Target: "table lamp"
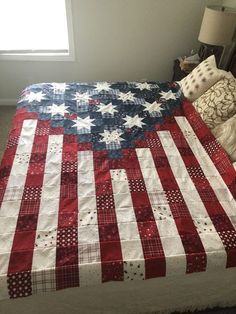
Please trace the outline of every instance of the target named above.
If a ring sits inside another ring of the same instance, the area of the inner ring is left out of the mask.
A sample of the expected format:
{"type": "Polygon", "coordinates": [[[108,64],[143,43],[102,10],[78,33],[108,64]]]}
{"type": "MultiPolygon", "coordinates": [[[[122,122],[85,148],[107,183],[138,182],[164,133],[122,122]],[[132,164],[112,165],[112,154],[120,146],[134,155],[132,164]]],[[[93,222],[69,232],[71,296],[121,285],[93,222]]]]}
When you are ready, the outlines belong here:
{"type": "Polygon", "coordinates": [[[222,57],[223,51],[225,46],[231,44],[232,42],[236,24],[236,9],[226,7],[216,6],[209,6],[205,8],[205,10],[198,39],[202,44],[200,47],[199,52],[200,59],[203,60],[213,54],[215,55],[217,65],[219,64],[222,57]]]}

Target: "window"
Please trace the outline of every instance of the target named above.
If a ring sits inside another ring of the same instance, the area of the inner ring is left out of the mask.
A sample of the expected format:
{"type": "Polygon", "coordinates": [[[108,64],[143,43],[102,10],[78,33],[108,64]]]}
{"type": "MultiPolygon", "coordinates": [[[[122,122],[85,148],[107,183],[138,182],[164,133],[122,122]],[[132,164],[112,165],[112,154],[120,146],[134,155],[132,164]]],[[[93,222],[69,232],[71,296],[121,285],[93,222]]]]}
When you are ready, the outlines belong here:
{"type": "Polygon", "coordinates": [[[73,60],[74,55],[71,10],[71,4],[70,0],[0,0],[0,59],[41,60],[73,60]]]}

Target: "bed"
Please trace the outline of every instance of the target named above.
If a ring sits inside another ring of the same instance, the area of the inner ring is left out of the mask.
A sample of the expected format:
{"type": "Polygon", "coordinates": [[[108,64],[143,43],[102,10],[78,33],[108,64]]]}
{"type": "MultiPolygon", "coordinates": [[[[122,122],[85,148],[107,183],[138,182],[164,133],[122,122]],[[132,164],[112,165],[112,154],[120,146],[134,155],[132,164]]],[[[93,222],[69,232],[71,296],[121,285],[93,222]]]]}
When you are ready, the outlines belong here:
{"type": "Polygon", "coordinates": [[[212,57],[203,66],[211,81],[201,78],[202,86],[197,86],[195,92],[190,83],[197,78],[191,77],[182,82],[64,83],[42,83],[29,86],[21,93],[0,170],[0,313],[112,313],[171,313],[175,311],[199,310],[219,306],[236,306],[236,174],[231,157],[212,134],[213,128],[227,122],[235,113],[231,107],[223,108],[220,117],[205,119],[205,111],[202,107],[202,102],[206,103],[206,98],[200,99],[199,90],[203,88],[205,93],[222,79],[233,80],[224,73],[212,68],[212,57]]]}

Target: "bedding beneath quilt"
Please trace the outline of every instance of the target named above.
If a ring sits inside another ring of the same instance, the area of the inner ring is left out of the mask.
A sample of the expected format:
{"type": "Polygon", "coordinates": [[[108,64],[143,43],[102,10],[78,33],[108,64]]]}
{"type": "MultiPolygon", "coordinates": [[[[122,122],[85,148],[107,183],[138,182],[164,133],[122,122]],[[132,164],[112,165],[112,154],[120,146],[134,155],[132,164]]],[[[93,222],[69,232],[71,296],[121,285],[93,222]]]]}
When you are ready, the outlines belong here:
{"type": "MultiPolygon", "coordinates": [[[[44,313],[51,314],[63,314],[67,313],[90,314],[167,314],[179,312],[197,311],[219,307],[229,307],[235,305],[235,297],[236,293],[235,280],[236,268],[228,268],[223,271],[216,274],[215,272],[201,272],[189,274],[185,276],[178,276],[160,277],[142,281],[110,282],[100,285],[76,288],[65,289],[51,293],[34,295],[28,298],[20,298],[13,300],[10,299],[1,301],[0,306],[0,314],[14,314],[29,313],[40,314],[44,313]]],[[[210,313],[232,314],[235,309],[227,310],[226,309],[219,311],[217,310],[210,313]]]]}
{"type": "Polygon", "coordinates": [[[110,281],[128,281],[170,276],[184,276],[197,272],[217,272],[236,266],[236,208],[235,204],[236,188],[236,173],[225,152],[216,141],[191,104],[184,100],[179,86],[175,83],[137,83],[133,82],[119,83],[102,83],[91,84],[59,83],[47,83],[32,85],[24,90],[19,101],[0,171],[0,299],[15,298],[72,287],[92,285],[110,281]]]}

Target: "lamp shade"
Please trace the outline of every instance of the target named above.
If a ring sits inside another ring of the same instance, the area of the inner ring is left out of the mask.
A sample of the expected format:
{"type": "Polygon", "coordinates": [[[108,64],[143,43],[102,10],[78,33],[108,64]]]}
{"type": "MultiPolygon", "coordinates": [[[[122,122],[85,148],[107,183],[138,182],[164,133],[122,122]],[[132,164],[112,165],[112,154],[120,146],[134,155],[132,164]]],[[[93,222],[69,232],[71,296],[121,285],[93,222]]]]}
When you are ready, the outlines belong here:
{"type": "Polygon", "coordinates": [[[231,43],[235,29],[236,23],[236,10],[228,8],[224,8],[217,6],[210,6],[205,8],[205,10],[198,39],[200,42],[211,45],[226,45],[231,43]]]}

